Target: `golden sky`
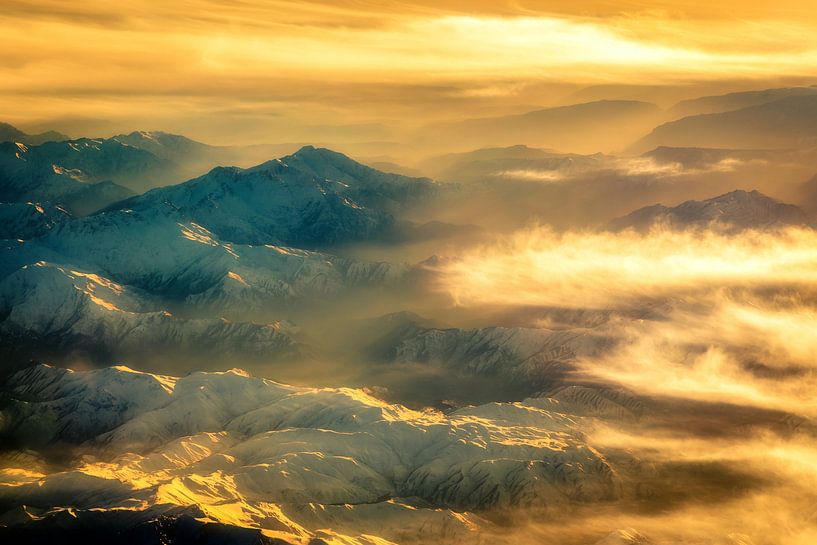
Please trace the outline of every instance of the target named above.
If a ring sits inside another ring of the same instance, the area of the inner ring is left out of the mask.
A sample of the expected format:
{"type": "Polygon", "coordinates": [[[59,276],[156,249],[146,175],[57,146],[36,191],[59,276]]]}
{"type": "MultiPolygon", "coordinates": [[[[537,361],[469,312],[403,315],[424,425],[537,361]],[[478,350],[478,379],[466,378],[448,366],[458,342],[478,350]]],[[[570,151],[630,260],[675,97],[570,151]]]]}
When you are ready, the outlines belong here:
{"type": "Polygon", "coordinates": [[[263,137],[280,141],[287,129],[294,138],[327,124],[359,131],[361,138],[388,138],[387,126],[410,117],[459,116],[504,109],[521,110],[549,104],[579,87],[596,84],[663,85],[707,81],[806,79],[817,73],[817,16],[813,0],[726,0],[715,3],[686,0],[638,1],[574,0],[570,2],[427,0],[380,2],[350,1],[234,1],[204,0],[107,2],[83,0],[4,0],[0,15],[3,31],[0,35],[0,118],[29,127],[116,131],[140,122],[149,129],[168,128],[233,141],[263,137]]]}

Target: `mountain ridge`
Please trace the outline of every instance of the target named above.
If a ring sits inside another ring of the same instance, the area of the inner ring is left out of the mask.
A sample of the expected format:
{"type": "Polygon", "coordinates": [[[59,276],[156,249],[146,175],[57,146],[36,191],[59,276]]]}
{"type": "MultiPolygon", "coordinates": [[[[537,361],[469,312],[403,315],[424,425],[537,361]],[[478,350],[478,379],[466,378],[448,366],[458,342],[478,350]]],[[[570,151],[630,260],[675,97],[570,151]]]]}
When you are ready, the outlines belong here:
{"type": "Polygon", "coordinates": [[[69,136],[52,130],[37,134],[28,134],[8,123],[0,122],[0,142],[18,142],[29,145],[36,145],[52,141],[57,141],[70,140],[69,136]]]}
{"type": "Polygon", "coordinates": [[[729,231],[738,231],[748,229],[772,229],[790,226],[811,227],[812,223],[804,211],[796,206],[779,202],[757,191],[737,190],[701,201],[690,200],[673,207],[658,204],[641,208],[627,215],[613,220],[607,224],[607,228],[614,231],[633,229],[637,231],[648,231],[653,228],[683,229],[690,228],[713,228],[729,231]]]}

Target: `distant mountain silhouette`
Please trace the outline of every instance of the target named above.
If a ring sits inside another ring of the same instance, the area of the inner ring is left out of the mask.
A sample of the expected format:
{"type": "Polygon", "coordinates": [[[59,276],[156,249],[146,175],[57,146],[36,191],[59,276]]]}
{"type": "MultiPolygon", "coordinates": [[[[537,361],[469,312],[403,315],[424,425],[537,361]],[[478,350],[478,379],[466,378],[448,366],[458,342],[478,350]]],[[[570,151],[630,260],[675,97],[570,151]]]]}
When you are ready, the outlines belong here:
{"type": "Polygon", "coordinates": [[[452,144],[464,150],[469,148],[516,145],[521,143],[531,146],[550,148],[565,152],[590,153],[613,150],[625,145],[660,121],[662,112],[656,105],[645,102],[619,100],[603,101],[542,109],[517,115],[474,119],[430,126],[423,129],[417,137],[419,144],[426,143],[442,149],[452,149],[452,144]]]}
{"type": "Polygon", "coordinates": [[[817,93],[803,96],[791,96],[770,102],[726,112],[691,116],[660,125],[630,147],[629,152],[640,153],[661,146],[719,148],[765,149],[805,148],[817,146],[817,93]]]}
{"type": "Polygon", "coordinates": [[[0,122],[0,142],[18,142],[29,145],[36,145],[52,141],[60,141],[69,140],[70,137],[55,131],[49,131],[37,134],[28,134],[10,124],[6,123],[0,122]]]}
{"type": "Polygon", "coordinates": [[[736,92],[720,95],[706,96],[682,101],[668,110],[668,115],[673,119],[695,115],[726,112],[776,101],[783,98],[803,96],[812,96],[817,95],[817,87],[795,87],[736,92]]]}
{"type": "Polygon", "coordinates": [[[512,173],[537,172],[548,172],[559,173],[580,169],[599,168],[606,157],[600,153],[589,155],[559,153],[554,151],[529,147],[524,144],[499,148],[484,148],[468,152],[448,154],[432,157],[419,164],[421,171],[438,180],[462,182],[482,181],[495,178],[513,177],[512,173]]]}

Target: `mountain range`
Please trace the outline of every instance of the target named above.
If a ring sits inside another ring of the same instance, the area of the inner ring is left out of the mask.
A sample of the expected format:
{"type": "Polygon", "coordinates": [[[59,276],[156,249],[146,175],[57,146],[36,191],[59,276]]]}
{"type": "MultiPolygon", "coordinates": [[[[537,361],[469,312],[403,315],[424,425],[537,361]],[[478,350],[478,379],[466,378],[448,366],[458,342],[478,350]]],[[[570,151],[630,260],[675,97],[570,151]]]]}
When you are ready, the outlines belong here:
{"type": "Polygon", "coordinates": [[[689,116],[660,125],[630,147],[629,151],[639,153],[661,146],[686,147],[765,149],[814,148],[817,144],[817,93],[809,93],[801,95],[794,94],[771,101],[722,112],[689,116]]]}
{"type": "Polygon", "coordinates": [[[550,172],[550,179],[554,181],[586,171],[604,168],[608,158],[600,153],[589,155],[563,153],[520,145],[506,147],[477,149],[469,152],[447,154],[428,158],[418,165],[419,169],[440,180],[468,183],[517,178],[523,178],[528,175],[532,177],[539,172],[541,180],[546,181],[550,172]]]}
{"type": "Polygon", "coordinates": [[[69,140],[71,138],[56,131],[49,131],[37,134],[28,134],[8,123],[0,122],[0,142],[19,142],[28,145],[37,145],[48,142],[69,140]]]}
{"type": "Polygon", "coordinates": [[[512,146],[522,143],[530,146],[556,149],[563,152],[586,153],[617,150],[651,129],[661,120],[662,112],[656,105],[646,102],[618,100],[603,100],[587,103],[547,108],[514,115],[486,118],[476,118],[424,127],[415,140],[427,144],[451,149],[451,143],[456,143],[458,151],[480,147],[512,146]]]}
{"type": "MultiPolygon", "coordinates": [[[[557,403],[545,399],[472,407],[446,414],[413,411],[381,402],[359,390],[298,388],[248,376],[237,369],[223,373],[193,373],[182,378],[141,373],[122,366],[86,372],[73,372],[40,365],[21,370],[3,384],[4,410],[3,442],[20,448],[84,444],[98,455],[45,479],[41,485],[22,476],[16,486],[0,489],[0,503],[17,502],[33,507],[56,504],[70,494],[74,508],[145,509],[150,505],[187,506],[192,497],[205,515],[214,521],[258,527],[279,538],[321,537],[316,531],[329,527],[342,534],[376,534],[392,540],[409,531],[431,539],[460,535],[466,539],[481,523],[478,515],[458,514],[463,508],[478,512],[490,508],[612,499],[620,496],[626,462],[618,469],[597,449],[587,443],[583,430],[585,423],[559,411],[557,403]],[[340,521],[335,511],[348,512],[340,521]]],[[[37,461],[28,461],[27,469],[37,471],[37,461]]]]}
{"type": "Polygon", "coordinates": [[[391,213],[434,194],[438,186],[431,181],[381,173],[328,150],[306,148],[297,153],[249,169],[221,168],[183,184],[154,190],[91,215],[75,217],[52,205],[11,203],[0,206],[8,232],[0,268],[0,325],[4,349],[42,357],[74,347],[97,361],[136,355],[140,346],[154,346],[157,352],[213,347],[209,352],[271,358],[294,352],[292,339],[277,326],[248,323],[246,316],[265,315],[309,298],[339,296],[357,289],[386,287],[403,281],[411,269],[406,265],[354,260],[303,248],[362,241],[388,234],[396,222],[391,213]],[[236,322],[219,319],[228,316],[236,322]]]}
{"type": "Polygon", "coordinates": [[[802,86],[767,89],[752,91],[744,91],[729,93],[721,95],[706,96],[685,100],[676,104],[668,110],[668,115],[674,119],[695,115],[719,113],[765,104],[789,97],[812,97],[817,95],[817,86],[802,86]]]}
{"type": "Polygon", "coordinates": [[[175,186],[160,188],[118,203],[110,209],[130,210],[136,213],[166,205],[225,240],[249,244],[277,244],[310,247],[370,239],[385,234],[394,224],[393,211],[434,195],[436,185],[429,180],[379,172],[329,150],[304,147],[296,153],[247,169],[219,167],[203,176],[175,186]]]}
{"type": "MultiPolygon", "coordinates": [[[[797,286],[719,277],[691,285],[708,261],[668,288],[626,255],[627,247],[685,239],[659,230],[692,230],[722,245],[771,238],[786,230],[811,237],[817,180],[811,180],[815,150],[810,141],[811,88],[790,88],[691,100],[666,112],[645,101],[603,101],[423,127],[417,146],[434,154],[415,165],[426,177],[384,172],[333,150],[309,145],[248,162],[267,147],[211,146],[177,134],[140,131],[100,139],[27,134],[0,126],[12,141],[0,143],[0,538],[8,543],[256,544],[284,545],[511,544],[540,539],[584,545],[676,544],[625,527],[652,517],[694,516],[780,487],[781,466],[743,461],[758,437],[814,439],[813,421],[794,408],[786,388],[764,396],[772,379],[798,393],[809,377],[807,336],[811,307],[797,286]],[[610,152],[655,129],[630,156],[610,152]],[[588,301],[575,286],[580,282],[611,296],[588,301]],[[600,267],[574,271],[572,264],[599,255],[600,267]],[[767,349],[777,335],[795,347],[767,349]],[[767,130],[770,146],[748,148],[767,130]],[[738,386],[721,387],[718,373],[726,373],[738,386]],[[510,294],[504,280],[526,285],[510,294]],[[624,268],[623,280],[603,274],[624,268]]],[[[739,534],[707,536],[695,543],[749,543],[739,534]]]]}

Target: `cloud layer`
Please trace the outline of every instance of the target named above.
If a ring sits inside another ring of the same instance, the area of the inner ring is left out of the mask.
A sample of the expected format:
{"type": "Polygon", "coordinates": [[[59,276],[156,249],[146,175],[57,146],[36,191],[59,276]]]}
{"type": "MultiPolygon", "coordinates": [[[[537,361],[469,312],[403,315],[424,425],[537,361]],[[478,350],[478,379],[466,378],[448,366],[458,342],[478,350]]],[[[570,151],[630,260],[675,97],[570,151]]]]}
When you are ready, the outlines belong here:
{"type": "MultiPolygon", "coordinates": [[[[245,4],[198,0],[169,4],[142,1],[113,5],[84,1],[66,3],[39,0],[19,2],[3,10],[0,63],[5,73],[0,89],[3,119],[24,124],[55,123],[73,130],[116,131],[139,120],[164,128],[190,126],[195,134],[227,141],[315,139],[319,126],[386,122],[409,118],[425,120],[448,110],[518,109],[547,100],[543,85],[670,82],[705,79],[813,76],[817,50],[812,40],[814,19],[803,2],[785,2],[777,10],[742,3],[708,13],[691,2],[638,3],[580,2],[573,11],[529,4],[395,3],[383,7],[343,3],[279,1],[245,4]]],[[[346,138],[383,138],[389,134],[352,134],[346,138]]]]}

